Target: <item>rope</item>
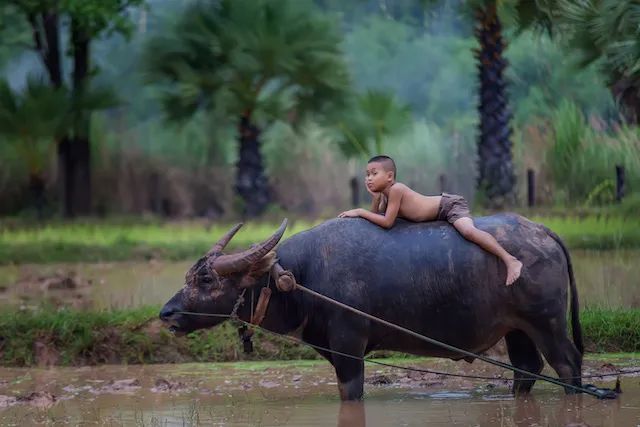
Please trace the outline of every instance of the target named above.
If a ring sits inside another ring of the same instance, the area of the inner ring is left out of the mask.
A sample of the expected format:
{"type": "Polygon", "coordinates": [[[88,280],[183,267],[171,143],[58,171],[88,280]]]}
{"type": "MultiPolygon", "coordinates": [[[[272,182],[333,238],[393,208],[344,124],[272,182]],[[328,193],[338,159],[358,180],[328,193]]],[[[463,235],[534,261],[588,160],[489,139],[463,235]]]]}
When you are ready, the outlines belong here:
{"type": "Polygon", "coordinates": [[[586,393],[602,399],[602,395],[589,389],[563,382],[555,378],[546,375],[530,372],[500,361],[453,346],[423,335],[417,333],[411,330],[379,318],[364,312],[300,285],[296,284],[297,288],[312,295],[369,319],[405,333],[426,342],[469,357],[477,358],[488,363],[541,380],[572,389],[576,391],[586,393]]]}
{"type": "MultiPolygon", "coordinates": [[[[556,385],[569,388],[579,392],[588,394],[598,398],[613,398],[609,395],[588,388],[576,386],[546,375],[534,373],[497,360],[456,347],[417,333],[411,330],[366,313],[346,304],[340,302],[296,283],[296,288],[335,305],[369,319],[405,333],[418,339],[460,354],[481,360],[493,365],[529,376],[535,379],[546,381],[556,385]]],[[[246,287],[239,297],[230,315],[212,314],[181,311],[176,313],[193,315],[232,318],[247,325],[256,327],[269,333],[280,336],[291,341],[335,354],[354,359],[391,367],[421,372],[436,373],[443,375],[458,376],[467,378],[497,380],[508,380],[502,377],[465,376],[461,374],[451,374],[415,368],[408,368],[376,361],[340,352],[312,344],[253,325],[239,318],[236,314],[238,308],[244,301],[243,297],[246,287]]],[[[567,379],[588,378],[586,377],[569,377],[567,379]]],[[[601,377],[610,375],[596,375],[595,377],[601,377]]]]}
{"type": "MultiPolygon", "coordinates": [[[[341,352],[321,346],[312,344],[298,339],[294,337],[269,330],[257,325],[253,325],[237,317],[232,320],[234,320],[246,325],[254,327],[268,334],[274,335],[296,344],[308,346],[315,349],[324,351],[357,360],[378,365],[402,370],[433,374],[438,375],[474,379],[500,381],[514,381],[514,379],[501,376],[486,376],[462,374],[453,373],[393,364],[353,355],[341,352]]],[[[598,374],[585,376],[567,377],[561,377],[560,380],[565,380],[581,378],[600,378],[640,373],[640,369],[627,371],[620,370],[616,373],[606,374],[598,374]]],[[[231,315],[190,312],[182,311],[175,314],[197,315],[202,316],[226,318],[231,318],[231,315]]]]}

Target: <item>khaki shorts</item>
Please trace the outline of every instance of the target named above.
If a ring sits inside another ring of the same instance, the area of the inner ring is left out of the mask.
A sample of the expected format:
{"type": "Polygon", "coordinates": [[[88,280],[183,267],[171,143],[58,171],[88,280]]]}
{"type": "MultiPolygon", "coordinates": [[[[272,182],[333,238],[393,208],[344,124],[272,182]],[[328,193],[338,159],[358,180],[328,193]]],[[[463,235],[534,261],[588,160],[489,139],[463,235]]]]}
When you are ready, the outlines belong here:
{"type": "Polygon", "coordinates": [[[452,194],[442,193],[438,213],[437,220],[441,220],[446,221],[452,224],[457,220],[464,217],[468,217],[471,218],[471,216],[467,201],[461,196],[452,194]]]}

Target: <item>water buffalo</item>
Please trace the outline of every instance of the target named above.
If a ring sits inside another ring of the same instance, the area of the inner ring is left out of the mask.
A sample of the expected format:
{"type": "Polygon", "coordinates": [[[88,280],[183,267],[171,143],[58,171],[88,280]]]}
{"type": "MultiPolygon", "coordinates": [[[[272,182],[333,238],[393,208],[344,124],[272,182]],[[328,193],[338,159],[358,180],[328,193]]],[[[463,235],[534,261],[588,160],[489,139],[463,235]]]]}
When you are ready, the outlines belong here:
{"type": "MultiPolygon", "coordinates": [[[[298,283],[356,308],[430,337],[472,352],[484,352],[505,336],[509,358],[516,367],[538,373],[544,368],[541,353],[561,378],[575,377],[570,382],[579,387],[583,349],[578,312],[578,299],[569,254],[558,236],[545,227],[512,213],[475,218],[476,226],[493,234],[507,251],[520,259],[524,265],[521,278],[511,287],[505,286],[505,267],[499,259],[466,240],[445,222],[413,223],[400,220],[392,229],[385,230],[363,219],[333,219],[286,239],[277,249],[277,254],[272,250],[284,234],[286,220],[275,234],[265,241],[237,254],[221,254],[240,226],[235,227],[187,272],[184,286],[162,309],[160,317],[173,331],[185,333],[217,325],[225,319],[178,313],[182,311],[229,314],[243,288],[258,290],[267,285],[270,269],[277,258],[280,265],[293,273],[298,283]],[[571,325],[573,341],[568,338],[566,317],[569,287],[571,302],[571,325]]],[[[289,292],[273,292],[262,326],[274,332],[299,334],[305,342],[361,357],[374,350],[384,349],[459,360],[462,356],[405,335],[299,291],[289,292]]],[[[363,397],[364,362],[322,351],[318,351],[335,367],[341,398],[346,401],[363,397]]],[[[535,381],[516,372],[513,393],[529,392],[535,381]]],[[[251,317],[250,304],[243,304],[238,311],[240,318],[247,320],[251,317]]]]}

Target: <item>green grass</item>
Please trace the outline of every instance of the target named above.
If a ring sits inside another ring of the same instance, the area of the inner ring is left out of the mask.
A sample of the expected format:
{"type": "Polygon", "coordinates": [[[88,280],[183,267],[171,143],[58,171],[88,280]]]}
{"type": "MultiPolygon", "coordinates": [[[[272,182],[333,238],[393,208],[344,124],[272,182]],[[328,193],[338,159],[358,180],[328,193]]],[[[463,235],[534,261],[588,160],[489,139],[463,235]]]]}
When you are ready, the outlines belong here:
{"type": "Polygon", "coordinates": [[[588,350],[594,352],[636,352],[640,351],[640,309],[621,310],[599,309],[585,309],[581,314],[581,321],[585,345],[588,350]]]}
{"type": "Polygon", "coordinates": [[[59,365],[91,365],[105,363],[155,363],[257,360],[268,360],[313,359],[319,357],[312,350],[277,337],[266,337],[258,330],[254,336],[254,354],[244,355],[235,328],[228,322],[217,328],[199,331],[182,338],[175,338],[157,319],[160,307],[142,307],[131,310],[105,311],[95,312],[45,308],[34,312],[28,311],[5,310],[0,315],[0,349],[0,364],[7,366],[33,366],[52,360],[59,365]]]}
{"type": "MultiPolygon", "coordinates": [[[[94,222],[81,223],[54,223],[42,226],[0,225],[0,264],[16,263],[90,262],[157,259],[172,260],[183,260],[194,259],[202,255],[233,224],[215,224],[208,228],[200,222],[167,223],[111,223],[94,222]]],[[[567,214],[561,217],[532,216],[533,220],[547,225],[562,237],[571,249],[609,249],[640,248],[640,216],[633,217],[594,215],[574,217],[567,214]]],[[[269,236],[279,225],[275,222],[249,222],[230,243],[229,249],[247,248],[252,244],[269,236]]],[[[320,221],[291,221],[284,238],[309,228],[320,221]]]]}
{"type": "MultiPolygon", "coordinates": [[[[31,366],[47,363],[70,366],[110,363],[166,363],[280,360],[318,359],[319,355],[312,349],[260,331],[254,335],[254,353],[249,355],[243,353],[235,328],[228,322],[217,328],[199,331],[182,338],[176,338],[163,327],[157,319],[158,307],[144,307],[130,310],[91,312],[84,311],[43,309],[36,311],[3,311],[0,316],[0,364],[4,366],[31,366]]],[[[589,352],[640,352],[640,309],[624,310],[600,310],[588,309],[580,313],[586,347],[589,352]]],[[[398,353],[378,352],[375,357],[393,356],[399,358],[408,356],[398,353]]]]}
{"type": "Polygon", "coordinates": [[[533,221],[544,224],[558,234],[569,248],[576,249],[590,249],[599,250],[622,249],[640,248],[640,215],[633,217],[601,216],[574,217],[570,216],[560,217],[531,217],[533,221]]]}
{"type": "MultiPolygon", "coordinates": [[[[94,222],[87,223],[59,223],[36,227],[0,227],[0,264],[17,263],[88,262],[157,259],[177,260],[194,259],[204,254],[233,224],[215,224],[210,227],[198,222],[134,224],[113,224],[94,222]]],[[[247,248],[252,244],[268,237],[277,229],[279,223],[265,223],[253,222],[245,225],[229,245],[229,249],[247,248]]],[[[312,227],[314,223],[307,221],[290,221],[285,237],[312,227]]]]}

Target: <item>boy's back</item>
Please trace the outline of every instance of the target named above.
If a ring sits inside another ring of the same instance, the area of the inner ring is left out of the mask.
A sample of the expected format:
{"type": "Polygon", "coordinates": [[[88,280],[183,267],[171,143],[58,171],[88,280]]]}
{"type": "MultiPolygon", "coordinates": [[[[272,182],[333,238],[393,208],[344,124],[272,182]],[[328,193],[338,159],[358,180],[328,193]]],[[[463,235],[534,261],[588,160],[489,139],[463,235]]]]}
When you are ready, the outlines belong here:
{"type": "Polygon", "coordinates": [[[404,184],[397,182],[392,187],[392,191],[396,190],[401,193],[400,204],[398,212],[398,216],[405,219],[416,222],[432,221],[437,219],[441,200],[441,196],[429,196],[423,195],[413,190],[404,184]]]}

